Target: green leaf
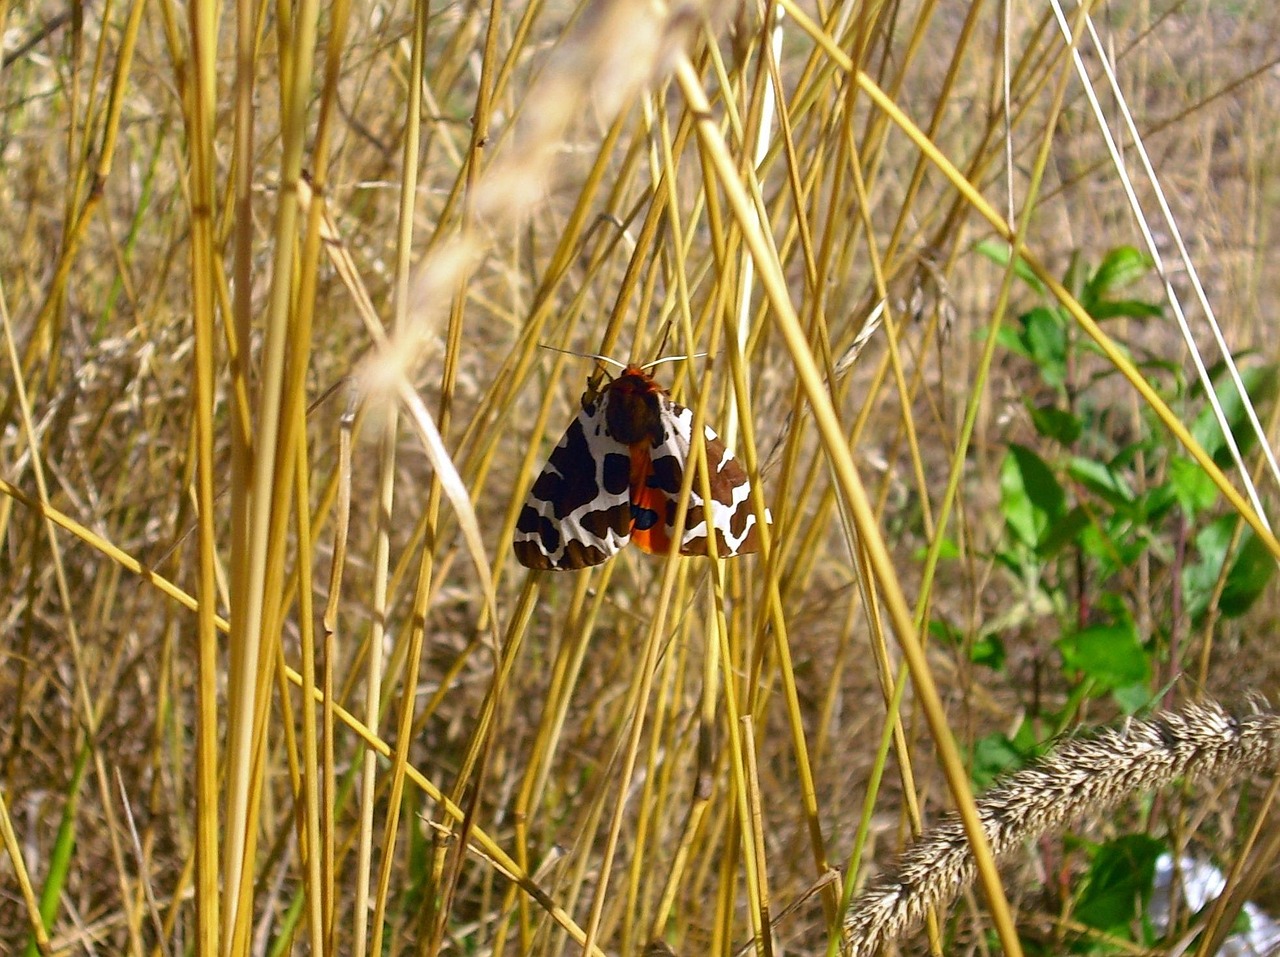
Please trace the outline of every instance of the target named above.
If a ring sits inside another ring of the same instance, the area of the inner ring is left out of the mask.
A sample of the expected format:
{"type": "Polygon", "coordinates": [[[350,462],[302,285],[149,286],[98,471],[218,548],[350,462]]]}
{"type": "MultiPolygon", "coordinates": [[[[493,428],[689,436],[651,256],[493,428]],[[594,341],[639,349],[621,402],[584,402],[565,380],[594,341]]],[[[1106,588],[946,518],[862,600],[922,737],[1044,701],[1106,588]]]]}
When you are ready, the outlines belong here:
{"type": "Polygon", "coordinates": [[[1096,302],[1107,298],[1111,293],[1121,290],[1150,273],[1153,267],[1152,260],[1133,246],[1124,245],[1110,251],[1088,281],[1085,292],[1086,296],[1096,302]]]}
{"type": "Polygon", "coordinates": [[[1031,421],[1039,434],[1056,442],[1065,447],[1070,447],[1078,440],[1083,430],[1083,424],[1080,418],[1066,410],[1052,405],[1044,405],[1030,408],[1031,421]]]}
{"type": "Polygon", "coordinates": [[[1034,564],[1038,566],[1038,562],[1029,562],[1033,556],[1026,546],[1017,543],[1014,548],[998,549],[993,553],[992,557],[996,565],[1008,573],[1016,580],[1022,580],[1027,577],[1025,573],[1029,564],[1034,564]]]}
{"type": "Polygon", "coordinates": [[[1124,477],[1105,463],[1089,458],[1077,456],[1072,458],[1068,465],[1068,474],[1075,480],[1114,507],[1127,509],[1134,503],[1134,492],[1124,477]]]}
{"type": "Polygon", "coordinates": [[[1125,687],[1113,688],[1111,697],[1120,707],[1125,715],[1132,716],[1152,706],[1154,696],[1151,688],[1146,681],[1125,687]]]}
{"type": "Polygon", "coordinates": [[[1139,300],[1102,300],[1094,303],[1089,313],[1094,320],[1101,321],[1120,317],[1139,319],[1156,318],[1163,315],[1163,310],[1159,305],[1139,300]]]}
{"type": "Polygon", "coordinates": [[[972,662],[998,672],[1003,670],[1007,656],[1004,644],[996,633],[992,632],[981,636],[975,641],[970,649],[969,657],[972,662]]]}
{"type": "Polygon", "coordinates": [[[1062,284],[1082,305],[1086,305],[1087,293],[1087,285],[1090,278],[1088,263],[1080,250],[1072,250],[1068,264],[1062,275],[1062,284]]]}
{"type": "Polygon", "coordinates": [[[1205,526],[1195,536],[1195,560],[1187,564],[1182,573],[1183,592],[1186,598],[1188,612],[1194,621],[1199,621],[1206,611],[1218,578],[1227,556],[1227,551],[1238,516],[1225,515],[1205,526]]]}
{"type": "MultiPolygon", "coordinates": [[[[1003,667],[1006,655],[1004,646],[997,634],[987,633],[975,639],[966,650],[970,661],[998,671],[1003,667]]],[[[964,649],[968,638],[968,632],[957,627],[945,619],[936,617],[929,620],[928,631],[930,637],[953,648],[964,649]]]]}
{"type": "Polygon", "coordinates": [[[1241,537],[1238,550],[1232,558],[1228,552],[1239,517],[1231,514],[1222,517],[1205,527],[1196,535],[1195,542],[1197,558],[1183,570],[1183,584],[1188,610],[1194,620],[1198,620],[1205,614],[1224,563],[1230,558],[1232,564],[1217,608],[1227,618],[1239,617],[1251,608],[1269,584],[1275,573],[1275,560],[1252,531],[1247,529],[1241,537]]]}
{"type": "Polygon", "coordinates": [[[936,617],[929,620],[928,627],[928,634],[932,638],[953,647],[959,647],[963,641],[963,632],[945,619],[936,617]]]}
{"type": "Polygon", "coordinates": [[[1226,584],[1219,602],[1219,609],[1226,618],[1240,617],[1252,607],[1270,582],[1276,571],[1276,560],[1251,529],[1245,533],[1239,550],[1228,574],[1226,584]]]}
{"type": "Polygon", "coordinates": [[[1125,939],[1133,939],[1131,926],[1143,916],[1153,888],[1156,861],[1167,848],[1164,843],[1142,834],[1123,836],[1097,848],[1082,894],[1073,911],[1073,917],[1085,925],[1125,939]]]}
{"type": "MultiPolygon", "coordinates": [[[[1247,415],[1246,406],[1234,384],[1220,369],[1214,371],[1215,390],[1228,426],[1242,454],[1246,454],[1256,446],[1257,439],[1247,415]]],[[[1272,362],[1240,370],[1240,377],[1251,402],[1262,419],[1262,409],[1273,404],[1280,389],[1280,368],[1272,362]]],[[[1227,443],[1212,409],[1206,406],[1193,423],[1191,433],[1220,466],[1229,465],[1231,458],[1227,443]]]]}
{"type": "Polygon", "coordinates": [[[1058,640],[1055,644],[1063,658],[1064,667],[1076,670],[1099,685],[1099,690],[1109,690],[1147,681],[1150,676],[1150,665],[1147,652],[1142,646],[1133,623],[1129,620],[1091,626],[1058,640]]]}
{"type": "Polygon", "coordinates": [[[1080,543],[1084,532],[1094,524],[1089,512],[1080,506],[1076,506],[1060,518],[1053,521],[1043,536],[1037,552],[1040,557],[1047,559],[1053,557],[1065,546],[1080,543]]]}
{"type": "Polygon", "coordinates": [[[1008,323],[1004,323],[997,331],[996,338],[997,344],[1011,353],[1029,360],[1032,358],[1030,352],[1023,343],[1020,330],[1013,327],[1008,323]]]}
{"type": "Polygon", "coordinates": [[[1118,545],[1114,540],[1109,528],[1099,522],[1091,522],[1079,535],[1080,546],[1087,557],[1102,564],[1107,570],[1106,574],[1109,574],[1122,564],[1116,560],[1118,545]]]}
{"type": "Polygon", "coordinates": [[[1046,383],[1059,389],[1065,384],[1066,375],[1067,338],[1065,324],[1062,317],[1057,311],[1046,308],[1037,308],[1019,317],[1023,327],[1021,339],[1030,359],[1037,367],[1046,383]]]}
{"type": "Polygon", "coordinates": [[[1164,519],[1173,508],[1181,506],[1176,488],[1170,480],[1162,484],[1150,486],[1146,492],[1136,500],[1138,520],[1148,525],[1152,525],[1164,519]]]}
{"type": "MultiPolygon", "coordinates": [[[[1133,353],[1129,346],[1121,340],[1115,338],[1110,345],[1130,363],[1137,364],[1133,353]]],[[[1081,341],[1079,346],[1082,351],[1099,357],[1106,358],[1102,348],[1091,339],[1086,338],[1081,341]]],[[[1118,376],[1121,374],[1114,368],[1107,368],[1100,371],[1094,376],[1095,380],[1118,376]]]]}
{"type": "MultiPolygon", "coordinates": [[[[1137,473],[1141,459],[1142,467],[1146,466],[1146,458],[1158,450],[1162,450],[1166,446],[1159,443],[1155,436],[1148,435],[1141,439],[1124,445],[1109,459],[1108,466],[1113,472],[1137,473]]],[[[1110,417],[1103,415],[1103,419],[1108,427],[1112,424],[1110,417]]]]}
{"type": "MultiPolygon", "coordinates": [[[[938,561],[943,561],[954,560],[960,557],[961,553],[958,545],[954,539],[948,537],[944,537],[938,547],[938,561]]],[[[928,551],[928,547],[921,547],[913,553],[916,558],[922,560],[927,556],[928,551]]]]}
{"type": "Polygon", "coordinates": [[[1010,447],[1001,468],[1001,503],[1006,522],[1013,534],[1025,544],[1034,548],[1038,545],[1054,519],[1060,517],[1065,509],[1065,495],[1049,467],[1029,448],[1015,444],[1010,447]]]}
{"type": "Polygon", "coordinates": [[[1024,756],[1004,734],[994,733],[978,739],[974,744],[970,773],[976,789],[984,790],[1001,774],[1021,767],[1024,761],[1024,756]]]}
{"type": "MultiPolygon", "coordinates": [[[[977,243],[974,250],[1002,267],[1007,267],[1011,257],[1011,249],[1006,241],[993,239],[986,239],[977,243]]],[[[1043,284],[1024,260],[1018,259],[1014,266],[1015,274],[1035,291],[1042,295],[1045,291],[1043,284]]]]}
{"type": "Polygon", "coordinates": [[[1218,497],[1218,489],[1203,468],[1191,458],[1176,457],[1170,460],[1168,467],[1168,478],[1179,505],[1189,518],[1193,518],[1201,512],[1212,506],[1218,497]]]}
{"type": "Polygon", "coordinates": [[[1158,545],[1145,534],[1136,534],[1130,519],[1123,516],[1115,516],[1107,521],[1107,532],[1113,553],[1106,558],[1105,563],[1111,572],[1132,566],[1146,553],[1151,552],[1158,545]]]}
{"type": "Polygon", "coordinates": [[[961,551],[957,543],[954,539],[948,537],[941,540],[938,552],[938,559],[942,561],[958,559],[961,555],[961,551]]]}

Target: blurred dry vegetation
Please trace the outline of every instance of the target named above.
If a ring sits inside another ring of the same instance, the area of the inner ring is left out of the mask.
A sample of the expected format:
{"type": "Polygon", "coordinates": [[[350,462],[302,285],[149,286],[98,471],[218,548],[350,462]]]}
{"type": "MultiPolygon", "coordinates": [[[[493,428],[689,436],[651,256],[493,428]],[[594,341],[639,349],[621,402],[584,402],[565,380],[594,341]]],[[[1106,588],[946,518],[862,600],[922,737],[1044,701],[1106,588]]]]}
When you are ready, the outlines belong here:
{"type": "MultiPolygon", "coordinates": [[[[53,3],[0,4],[0,320],[0,805],[13,832],[0,865],[0,954],[28,948],[39,909],[54,953],[577,953],[638,954],[655,938],[682,954],[730,954],[776,917],[769,947],[826,954],[838,941],[841,881],[881,865],[921,818],[966,799],[943,781],[917,664],[901,704],[904,734],[881,756],[907,612],[956,626],[961,642],[924,644],[943,718],[961,749],[1036,710],[1095,725],[1118,715],[1111,699],[1071,700],[1046,613],[1000,563],[1002,462],[1010,442],[1036,442],[1024,400],[1043,387],[1031,365],[1004,349],[983,355],[989,325],[1047,303],[974,247],[1002,233],[958,187],[962,177],[1011,222],[1051,277],[1142,239],[1084,90],[1093,86],[1130,171],[1141,170],[1101,66],[1108,59],[1232,351],[1275,358],[1280,212],[1280,7],[1267,1],[1095,3],[1080,44],[1083,78],[1047,4],[835,2],[667,6],[629,2],[354,4],[53,3]],[[707,354],[656,368],[657,379],[714,425],[748,465],[774,518],[767,552],[722,563],[624,553],[591,572],[529,574],[511,558],[510,527],[537,470],[573,414],[595,364],[539,345],[643,360],[707,354]],[[976,668],[966,650],[998,620],[1009,659],[998,669],[976,668]],[[342,713],[300,693],[297,679],[330,690],[342,713]]],[[[1147,627],[1182,637],[1149,682],[1151,695],[1276,693],[1275,594],[1268,590],[1245,618],[1190,620],[1174,599],[1185,538],[1115,581],[1147,627]]],[[[1229,862],[1254,819],[1234,791],[1158,808],[1151,827],[1229,862]]],[[[1092,352],[1077,377],[1122,443],[1156,423],[1130,381],[1092,352]]],[[[1006,875],[1024,927],[1053,940],[1055,898],[1023,893],[1080,861],[1038,845],[1006,875]]],[[[1106,325],[1133,354],[1193,374],[1165,301],[1165,318],[1106,325]]],[[[1149,183],[1136,171],[1136,194],[1200,344],[1211,340],[1149,183]]],[[[982,943],[987,911],[976,894],[941,926],[955,952],[982,943]]],[[[1095,837],[1145,822],[1137,808],[1096,825],[1095,837]]],[[[1154,273],[1132,295],[1163,301],[1154,273]]]]}

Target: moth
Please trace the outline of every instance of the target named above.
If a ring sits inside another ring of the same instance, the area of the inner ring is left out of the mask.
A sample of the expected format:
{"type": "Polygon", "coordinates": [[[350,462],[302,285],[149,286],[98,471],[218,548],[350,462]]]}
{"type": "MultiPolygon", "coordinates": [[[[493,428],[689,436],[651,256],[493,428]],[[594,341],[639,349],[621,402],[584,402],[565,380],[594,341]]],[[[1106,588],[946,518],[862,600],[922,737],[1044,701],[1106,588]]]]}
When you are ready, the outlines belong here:
{"type": "MultiPolygon", "coordinates": [[[[675,402],[643,366],[628,365],[594,397],[584,396],[582,411],[570,425],[535,482],[519,515],[514,536],[514,551],[521,564],[534,569],[572,570],[603,563],[631,541],[647,553],[666,555],[672,550],[680,487],[691,456],[693,412],[675,402]]],[[[699,476],[694,476],[678,553],[704,556],[708,551],[708,529],[714,530],[717,556],[726,557],[759,550],[757,519],[750,505],[750,482],[745,471],[712,428],[704,427],[711,502],[703,502],[699,476]]]]}

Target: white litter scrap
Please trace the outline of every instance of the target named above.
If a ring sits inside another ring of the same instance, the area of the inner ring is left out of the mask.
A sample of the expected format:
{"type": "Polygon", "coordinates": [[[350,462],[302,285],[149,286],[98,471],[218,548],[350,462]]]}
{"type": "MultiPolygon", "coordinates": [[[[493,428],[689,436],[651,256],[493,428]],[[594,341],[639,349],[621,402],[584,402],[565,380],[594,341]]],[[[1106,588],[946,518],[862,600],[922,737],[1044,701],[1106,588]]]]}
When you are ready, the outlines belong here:
{"type": "MultiPolygon", "coordinates": [[[[1228,936],[1217,954],[1221,957],[1269,957],[1280,953],[1280,924],[1250,901],[1242,908],[1250,923],[1247,931],[1228,936]]],[[[1179,859],[1181,893],[1188,909],[1198,911],[1220,894],[1225,886],[1225,879],[1219,870],[1211,864],[1184,856],[1179,859]]],[[[1154,926],[1162,933],[1168,930],[1171,886],[1173,879],[1173,859],[1167,852],[1157,860],[1154,887],[1149,912],[1154,926]]]]}

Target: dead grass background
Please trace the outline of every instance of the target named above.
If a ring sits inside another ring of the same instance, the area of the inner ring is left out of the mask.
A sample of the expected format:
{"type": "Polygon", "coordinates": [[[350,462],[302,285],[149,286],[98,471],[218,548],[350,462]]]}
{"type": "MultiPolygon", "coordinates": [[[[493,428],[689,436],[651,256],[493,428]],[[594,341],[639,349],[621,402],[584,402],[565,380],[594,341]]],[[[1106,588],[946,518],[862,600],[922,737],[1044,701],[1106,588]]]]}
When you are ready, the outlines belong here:
{"type": "MultiPolygon", "coordinates": [[[[1010,600],[987,552],[1000,530],[997,471],[1004,445],[1029,433],[1019,405],[1030,371],[983,360],[980,330],[1008,310],[997,271],[972,245],[999,234],[960,179],[1019,226],[1029,254],[1058,276],[1075,250],[1093,259],[1139,237],[1056,22],[1042,6],[865,3],[657,8],[634,4],[182,6],[0,4],[6,62],[0,76],[0,301],[5,339],[0,415],[0,783],[8,853],[1,868],[0,953],[21,951],[42,908],[55,953],[557,953],[635,954],[658,937],[683,954],[731,953],[781,916],[759,947],[818,954],[836,947],[841,906],[835,866],[859,873],[937,809],[969,802],[951,741],[1009,725],[1050,651],[1034,617],[1021,621],[1007,687],[980,685],[951,649],[921,649],[904,597],[981,626],[1010,600]],[[533,475],[575,411],[592,363],[537,349],[540,344],[636,359],[707,353],[658,376],[719,430],[755,473],[775,520],[768,554],[723,564],[626,554],[590,574],[529,576],[510,558],[510,526],[533,475]],[[912,677],[892,758],[876,752],[904,667],[912,677]],[[919,554],[944,533],[964,557],[928,575],[919,554]],[[954,502],[945,495],[969,402],[976,413],[954,502]],[[955,169],[921,157],[926,139],[955,169]]],[[[1103,45],[1081,41],[1082,59],[1114,130],[1120,114],[1098,67],[1109,57],[1231,348],[1274,356],[1278,16],[1270,3],[1113,3],[1089,11],[1103,45]]],[[[1249,619],[1194,638],[1212,666],[1177,694],[1275,692],[1276,655],[1255,640],[1275,622],[1274,597],[1249,619]]],[[[1241,814],[1231,793],[1199,805],[1182,838],[1230,859],[1241,814]]],[[[1167,323],[1107,327],[1130,346],[1184,365],[1186,351],[1167,323]]],[[[1135,605],[1165,609],[1167,581],[1135,582],[1135,605]]],[[[974,898],[961,939],[979,942],[990,917],[974,898]]],[[[1171,241],[1141,180],[1137,187],[1163,253],[1171,241]]],[[[1191,303],[1185,271],[1171,264],[1173,289],[1191,303]]],[[[1026,862],[1011,886],[1061,861],[1026,862]]]]}

